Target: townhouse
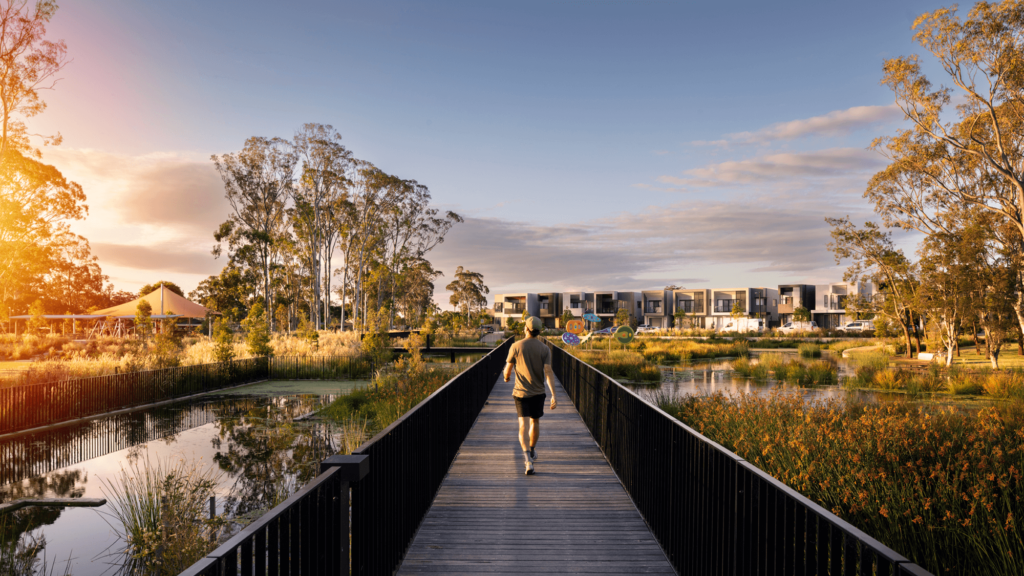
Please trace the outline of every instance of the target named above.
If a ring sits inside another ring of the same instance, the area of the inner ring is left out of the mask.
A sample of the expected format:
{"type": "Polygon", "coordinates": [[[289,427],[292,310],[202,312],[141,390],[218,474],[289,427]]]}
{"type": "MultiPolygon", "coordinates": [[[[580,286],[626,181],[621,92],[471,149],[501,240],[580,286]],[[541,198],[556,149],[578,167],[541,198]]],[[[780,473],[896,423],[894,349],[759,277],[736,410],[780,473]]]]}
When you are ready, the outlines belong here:
{"type": "Polygon", "coordinates": [[[602,319],[601,326],[611,326],[620,310],[625,310],[631,323],[665,329],[676,326],[675,315],[678,310],[686,313],[683,321],[688,327],[720,329],[730,322],[734,306],[738,303],[745,317],[764,318],[769,326],[779,322],[779,290],[763,287],[742,287],[721,289],[697,289],[622,291],[612,290],[567,292],[496,294],[493,308],[496,322],[504,328],[509,320],[520,320],[524,314],[541,318],[546,328],[561,328],[560,318],[567,310],[577,319],[590,312],[602,319]]]}
{"type": "Polygon", "coordinates": [[[804,307],[810,312],[811,318],[821,329],[833,329],[853,320],[847,317],[846,309],[849,298],[862,298],[868,300],[874,297],[875,292],[871,283],[851,283],[841,282],[836,283],[817,285],[796,284],[779,286],[779,319],[782,324],[792,321],[793,311],[799,307],[804,307]]]}

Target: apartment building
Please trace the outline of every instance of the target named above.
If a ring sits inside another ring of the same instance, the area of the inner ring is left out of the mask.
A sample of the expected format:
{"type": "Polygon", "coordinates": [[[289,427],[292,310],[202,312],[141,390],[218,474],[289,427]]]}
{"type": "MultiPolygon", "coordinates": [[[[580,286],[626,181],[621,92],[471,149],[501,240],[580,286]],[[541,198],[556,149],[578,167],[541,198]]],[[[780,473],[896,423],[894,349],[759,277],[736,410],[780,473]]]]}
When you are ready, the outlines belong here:
{"type": "Polygon", "coordinates": [[[673,318],[676,313],[681,311],[686,313],[684,324],[678,328],[705,328],[705,321],[711,300],[710,289],[679,289],[672,292],[673,304],[673,318]]]}
{"type": "Polygon", "coordinates": [[[534,293],[517,293],[515,294],[501,294],[495,295],[494,309],[495,322],[505,327],[509,319],[518,320],[522,317],[524,311],[531,316],[540,316],[540,308],[539,295],[534,293]]]}
{"type": "Polygon", "coordinates": [[[694,328],[722,328],[731,319],[734,305],[738,302],[745,316],[765,319],[771,326],[779,321],[779,290],[763,287],[743,287],[739,288],[625,291],[607,290],[591,292],[568,292],[495,294],[494,313],[496,322],[505,327],[509,319],[519,320],[524,313],[541,318],[546,328],[561,328],[560,317],[567,310],[580,319],[585,313],[594,313],[603,320],[600,327],[612,325],[620,310],[625,310],[631,322],[639,325],[646,324],[656,328],[667,329],[675,326],[674,312],[681,310],[686,312],[686,326],[694,328]]]}
{"type": "Polygon", "coordinates": [[[850,283],[842,282],[836,283],[817,285],[796,284],[779,286],[780,301],[779,312],[781,323],[791,322],[793,310],[801,306],[807,308],[811,315],[811,319],[822,329],[833,329],[853,319],[846,316],[847,299],[854,297],[873,298],[874,292],[871,283],[850,283]]]}
{"type": "Polygon", "coordinates": [[[639,319],[639,324],[646,324],[659,329],[667,329],[673,327],[673,305],[674,295],[672,290],[647,290],[639,293],[641,297],[638,301],[640,314],[639,319]]]}
{"type": "Polygon", "coordinates": [[[778,307],[779,293],[777,289],[762,287],[741,287],[739,288],[713,289],[708,290],[709,295],[708,312],[704,320],[704,328],[713,329],[720,329],[727,325],[732,318],[732,313],[737,302],[745,317],[761,318],[766,321],[766,326],[775,325],[778,321],[778,307]]]}

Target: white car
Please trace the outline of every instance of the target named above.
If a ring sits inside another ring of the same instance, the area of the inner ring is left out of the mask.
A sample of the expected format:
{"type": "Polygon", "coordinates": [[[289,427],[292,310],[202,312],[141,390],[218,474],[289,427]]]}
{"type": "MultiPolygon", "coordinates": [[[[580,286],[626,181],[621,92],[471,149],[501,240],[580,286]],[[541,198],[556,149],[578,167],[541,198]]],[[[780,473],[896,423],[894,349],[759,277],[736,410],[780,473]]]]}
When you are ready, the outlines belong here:
{"type": "Polygon", "coordinates": [[[779,328],[778,327],[779,332],[787,333],[798,332],[806,332],[817,331],[818,327],[815,321],[811,321],[809,322],[789,322],[779,328]]]}
{"type": "Polygon", "coordinates": [[[865,331],[874,331],[875,329],[874,322],[869,320],[862,320],[850,322],[842,326],[836,328],[837,331],[862,332],[865,331]]]}
{"type": "Polygon", "coordinates": [[[648,332],[654,332],[660,329],[649,325],[641,325],[637,327],[636,332],[638,334],[648,332]]]}

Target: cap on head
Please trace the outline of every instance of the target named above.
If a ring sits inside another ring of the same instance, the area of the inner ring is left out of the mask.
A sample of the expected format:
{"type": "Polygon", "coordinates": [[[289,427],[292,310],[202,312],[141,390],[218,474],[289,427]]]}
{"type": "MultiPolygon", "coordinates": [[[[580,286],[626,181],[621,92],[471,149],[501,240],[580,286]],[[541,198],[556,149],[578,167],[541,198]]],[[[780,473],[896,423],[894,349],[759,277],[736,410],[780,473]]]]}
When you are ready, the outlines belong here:
{"type": "Polygon", "coordinates": [[[527,329],[535,331],[542,331],[544,327],[542,320],[536,317],[530,316],[532,317],[527,318],[525,322],[527,329]]]}

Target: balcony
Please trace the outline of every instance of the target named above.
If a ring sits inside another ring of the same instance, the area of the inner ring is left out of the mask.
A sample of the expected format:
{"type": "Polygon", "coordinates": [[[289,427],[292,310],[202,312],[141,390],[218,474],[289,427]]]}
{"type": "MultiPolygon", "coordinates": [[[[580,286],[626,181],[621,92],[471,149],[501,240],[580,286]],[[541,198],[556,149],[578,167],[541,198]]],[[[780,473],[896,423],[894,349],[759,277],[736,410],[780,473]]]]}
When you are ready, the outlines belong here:
{"type": "Polygon", "coordinates": [[[682,311],[688,314],[703,314],[703,301],[691,300],[681,300],[677,302],[676,311],[682,311]]]}
{"type": "Polygon", "coordinates": [[[643,308],[644,314],[659,315],[663,314],[663,306],[659,303],[655,304],[649,303],[643,308]]]}
{"type": "Polygon", "coordinates": [[[615,314],[618,309],[616,306],[599,306],[596,313],[600,315],[603,314],[615,314]]]}
{"type": "Polygon", "coordinates": [[[520,314],[526,310],[525,304],[520,303],[516,303],[506,302],[504,305],[504,314],[520,314]]]}
{"type": "Polygon", "coordinates": [[[714,313],[724,313],[728,314],[732,312],[734,305],[738,302],[743,309],[746,310],[746,304],[744,300],[726,299],[715,299],[714,313]]]}
{"type": "Polygon", "coordinates": [[[554,314],[553,306],[548,302],[541,302],[539,305],[540,311],[541,316],[550,316],[554,314]]]}

